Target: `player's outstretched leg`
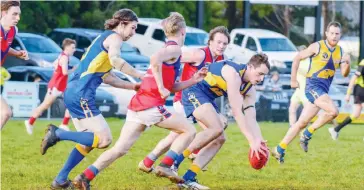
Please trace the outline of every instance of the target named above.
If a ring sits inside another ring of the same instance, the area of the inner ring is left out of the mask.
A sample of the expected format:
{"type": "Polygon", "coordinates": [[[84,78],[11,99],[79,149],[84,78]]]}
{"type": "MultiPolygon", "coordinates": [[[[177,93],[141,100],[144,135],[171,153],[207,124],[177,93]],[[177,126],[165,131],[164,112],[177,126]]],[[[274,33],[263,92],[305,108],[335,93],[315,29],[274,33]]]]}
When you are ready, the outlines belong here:
{"type": "Polygon", "coordinates": [[[11,118],[12,114],[12,112],[9,106],[6,102],[4,98],[3,100],[3,97],[0,97],[0,101],[1,113],[0,120],[1,118],[1,129],[5,126],[6,122],[11,118]]]}
{"type": "Polygon", "coordinates": [[[333,101],[328,95],[329,94],[324,94],[315,100],[315,105],[322,109],[325,113],[320,114],[318,118],[314,123],[302,132],[300,139],[300,144],[302,149],[306,152],[308,152],[308,143],[310,139],[311,139],[314,132],[315,131],[323,126],[327,123],[330,122],[337,117],[338,113],[338,110],[333,101]]]}
{"type": "Polygon", "coordinates": [[[140,162],[139,163],[138,168],[142,171],[148,173],[152,172],[154,169],[154,167],[153,166],[155,162],[162,154],[166,153],[176,138],[177,138],[179,134],[172,131],[164,138],[160,141],[159,141],[157,145],[152,152],[151,152],[140,162]]]}
{"type": "Polygon", "coordinates": [[[315,105],[311,103],[307,103],[304,107],[302,113],[299,118],[297,122],[289,128],[284,138],[283,139],[276,147],[272,148],[272,156],[277,159],[278,162],[282,164],[284,163],[284,158],[287,147],[292,141],[299,133],[302,129],[306,127],[307,125],[318,112],[321,109],[315,105]]]}
{"type": "Polygon", "coordinates": [[[25,126],[28,134],[31,135],[33,134],[33,130],[34,126],[33,126],[37,118],[42,115],[42,113],[50,107],[57,98],[59,94],[55,93],[56,94],[52,94],[51,88],[50,90],[49,88],[43,102],[32,112],[32,116],[27,120],[24,121],[25,126]]]}
{"type": "Polygon", "coordinates": [[[329,132],[333,140],[337,140],[339,135],[340,130],[349,124],[355,119],[359,117],[363,106],[360,104],[354,104],[354,109],[352,115],[348,116],[342,123],[333,128],[329,128],[329,132]]]}

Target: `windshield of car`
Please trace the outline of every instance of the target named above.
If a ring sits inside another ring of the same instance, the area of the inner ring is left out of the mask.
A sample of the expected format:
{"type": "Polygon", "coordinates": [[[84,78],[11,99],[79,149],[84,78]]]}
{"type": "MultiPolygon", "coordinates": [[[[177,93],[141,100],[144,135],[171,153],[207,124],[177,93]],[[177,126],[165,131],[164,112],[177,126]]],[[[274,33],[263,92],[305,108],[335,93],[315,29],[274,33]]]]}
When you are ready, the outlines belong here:
{"type": "Polygon", "coordinates": [[[191,45],[203,46],[207,44],[208,38],[208,34],[206,33],[186,33],[186,36],[184,45],[188,46],[191,45]]]}
{"type": "Polygon", "coordinates": [[[60,53],[62,50],[55,42],[48,38],[42,37],[20,37],[20,38],[24,45],[27,51],[33,53],[60,53]]]}
{"type": "Polygon", "coordinates": [[[259,41],[261,45],[262,50],[265,51],[296,51],[296,47],[288,40],[284,38],[259,38],[259,41]]]}

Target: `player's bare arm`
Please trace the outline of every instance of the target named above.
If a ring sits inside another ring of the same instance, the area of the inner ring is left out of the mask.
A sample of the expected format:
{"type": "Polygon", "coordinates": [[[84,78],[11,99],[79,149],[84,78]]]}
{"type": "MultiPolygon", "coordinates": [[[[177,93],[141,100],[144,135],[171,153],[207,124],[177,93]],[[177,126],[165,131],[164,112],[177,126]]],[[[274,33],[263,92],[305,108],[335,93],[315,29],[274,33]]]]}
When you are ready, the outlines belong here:
{"type": "Polygon", "coordinates": [[[351,60],[350,59],[350,55],[346,53],[344,53],[344,54],[341,61],[340,68],[342,76],[347,77],[349,75],[350,71],[350,64],[351,60]]]}
{"type": "Polygon", "coordinates": [[[68,60],[67,56],[62,55],[59,60],[59,64],[61,65],[62,70],[62,74],[64,75],[68,75],[68,60]]]}
{"type": "Polygon", "coordinates": [[[313,55],[318,53],[319,49],[319,44],[317,43],[313,43],[307,48],[299,52],[295,57],[292,64],[291,77],[291,87],[294,88],[298,88],[297,73],[299,67],[300,61],[309,57],[313,55]]]}
{"type": "Polygon", "coordinates": [[[150,60],[151,69],[154,77],[156,81],[158,88],[162,98],[166,98],[169,96],[170,92],[166,89],[164,87],[162,77],[162,66],[163,62],[168,63],[172,60],[177,59],[181,54],[181,50],[179,46],[178,46],[172,45],[174,46],[168,46],[161,49],[154,54],[152,56],[150,60]]]}
{"type": "Polygon", "coordinates": [[[120,36],[116,34],[112,34],[106,39],[104,43],[105,47],[108,47],[108,55],[111,63],[114,68],[121,71],[126,74],[130,75],[136,78],[142,78],[143,74],[141,73],[123,59],[121,57],[120,50],[122,46],[123,41],[120,36]]]}
{"type": "Polygon", "coordinates": [[[10,48],[8,54],[9,55],[17,57],[21,59],[28,60],[29,58],[28,59],[28,55],[27,51],[22,50],[20,51],[16,50],[12,48],[10,48]]]}
{"type": "Polygon", "coordinates": [[[137,90],[137,89],[139,85],[140,84],[136,84],[129,82],[123,80],[118,77],[111,71],[106,77],[105,77],[103,82],[117,88],[127,89],[132,90],[137,90]]]}
{"type": "Polygon", "coordinates": [[[205,56],[205,54],[203,50],[201,49],[189,49],[187,50],[182,52],[181,61],[181,63],[189,63],[193,65],[198,64],[199,64],[204,60],[205,56]]]}
{"type": "MultiPolygon", "coordinates": [[[[256,91],[254,87],[253,86],[246,95],[243,102],[244,107],[242,111],[245,113],[246,121],[246,125],[250,127],[255,137],[255,138],[259,139],[263,142],[265,142],[261,132],[260,128],[256,119],[256,111],[255,107],[256,95],[256,91]]],[[[268,150],[267,147],[263,147],[262,149],[266,151],[259,150],[261,151],[258,152],[261,152],[265,157],[269,156],[267,154],[268,150]]]]}
{"type": "Polygon", "coordinates": [[[360,72],[356,71],[354,75],[355,76],[352,76],[348,86],[347,93],[345,99],[348,103],[349,102],[351,93],[352,93],[353,89],[355,85],[355,83],[358,78],[361,74],[360,72]]]}
{"type": "Polygon", "coordinates": [[[208,71],[209,70],[205,67],[203,67],[196,73],[194,75],[191,79],[184,81],[175,83],[172,90],[173,93],[176,92],[180,91],[193,85],[203,80],[206,75],[208,71]]]}
{"type": "Polygon", "coordinates": [[[248,141],[254,154],[259,158],[258,152],[265,151],[260,148],[262,148],[261,144],[262,140],[260,138],[256,137],[254,133],[254,129],[252,129],[256,126],[248,126],[246,122],[247,122],[246,116],[244,112],[243,111],[244,107],[243,103],[244,99],[240,92],[240,87],[242,84],[241,79],[239,75],[231,66],[225,65],[222,70],[222,75],[226,81],[227,83],[227,91],[229,104],[230,104],[233,115],[242,133],[244,134],[248,141]]]}

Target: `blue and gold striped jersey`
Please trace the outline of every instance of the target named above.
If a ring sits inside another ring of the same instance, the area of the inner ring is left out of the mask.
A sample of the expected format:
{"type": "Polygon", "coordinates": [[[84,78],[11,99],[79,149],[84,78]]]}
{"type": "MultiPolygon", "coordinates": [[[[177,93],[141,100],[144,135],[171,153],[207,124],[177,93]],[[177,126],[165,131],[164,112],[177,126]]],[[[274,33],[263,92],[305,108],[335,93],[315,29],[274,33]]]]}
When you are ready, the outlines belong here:
{"type": "Polygon", "coordinates": [[[222,96],[227,96],[227,84],[224,78],[223,77],[221,72],[224,65],[228,65],[234,68],[235,70],[239,75],[242,81],[242,84],[240,90],[242,95],[246,95],[252,86],[251,82],[245,83],[242,79],[243,77],[247,68],[247,65],[243,64],[238,64],[234,62],[226,60],[223,61],[215,62],[209,65],[208,67],[208,71],[207,75],[204,79],[204,80],[197,84],[204,90],[207,95],[212,98],[216,98],[222,96]]]}
{"type": "Polygon", "coordinates": [[[114,33],[114,31],[106,30],[95,39],[84,54],[82,58],[79,66],[76,70],[72,77],[68,86],[73,92],[78,94],[82,97],[86,98],[93,99],[95,95],[97,89],[103,81],[103,78],[106,77],[109,72],[112,68],[112,66],[108,56],[108,52],[103,45],[104,40],[110,35],[114,33]]]}
{"type": "Polygon", "coordinates": [[[336,45],[332,50],[327,45],[325,39],[317,42],[319,45],[319,51],[317,54],[310,57],[310,63],[309,70],[307,74],[307,84],[306,88],[315,87],[313,86],[318,86],[322,88],[328,92],[330,86],[332,81],[335,74],[336,69],[340,66],[341,61],[343,52],[340,46],[336,45]]]}

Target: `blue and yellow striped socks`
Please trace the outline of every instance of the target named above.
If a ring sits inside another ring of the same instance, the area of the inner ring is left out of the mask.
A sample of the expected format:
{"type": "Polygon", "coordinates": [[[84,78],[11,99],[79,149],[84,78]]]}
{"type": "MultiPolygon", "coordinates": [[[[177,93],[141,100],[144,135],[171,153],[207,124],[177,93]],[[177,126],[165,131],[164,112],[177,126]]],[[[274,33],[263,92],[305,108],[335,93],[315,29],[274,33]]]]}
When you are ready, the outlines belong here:
{"type": "Polygon", "coordinates": [[[197,174],[201,169],[200,167],[195,164],[192,164],[190,168],[185,174],[183,177],[184,180],[187,181],[195,181],[196,176],[197,174]]]}
{"type": "Polygon", "coordinates": [[[66,131],[62,129],[58,129],[54,132],[56,132],[56,136],[61,140],[67,140],[75,142],[86,146],[96,148],[98,144],[99,140],[99,139],[94,133],[88,132],[78,132],[66,131]]]}
{"type": "Polygon", "coordinates": [[[67,181],[68,176],[71,170],[83,160],[83,158],[93,149],[84,150],[86,149],[82,146],[78,144],[76,146],[71,152],[68,158],[68,159],[58,175],[55,180],[60,184],[61,184],[67,181]]]}
{"type": "Polygon", "coordinates": [[[304,135],[305,136],[310,139],[311,139],[312,136],[315,130],[311,125],[310,127],[307,127],[309,128],[305,129],[303,133],[304,135]]]}
{"type": "Polygon", "coordinates": [[[179,155],[176,159],[174,163],[174,166],[178,168],[180,164],[184,161],[184,159],[190,155],[191,153],[191,151],[187,149],[185,150],[184,150],[182,154],[179,155]]]}

